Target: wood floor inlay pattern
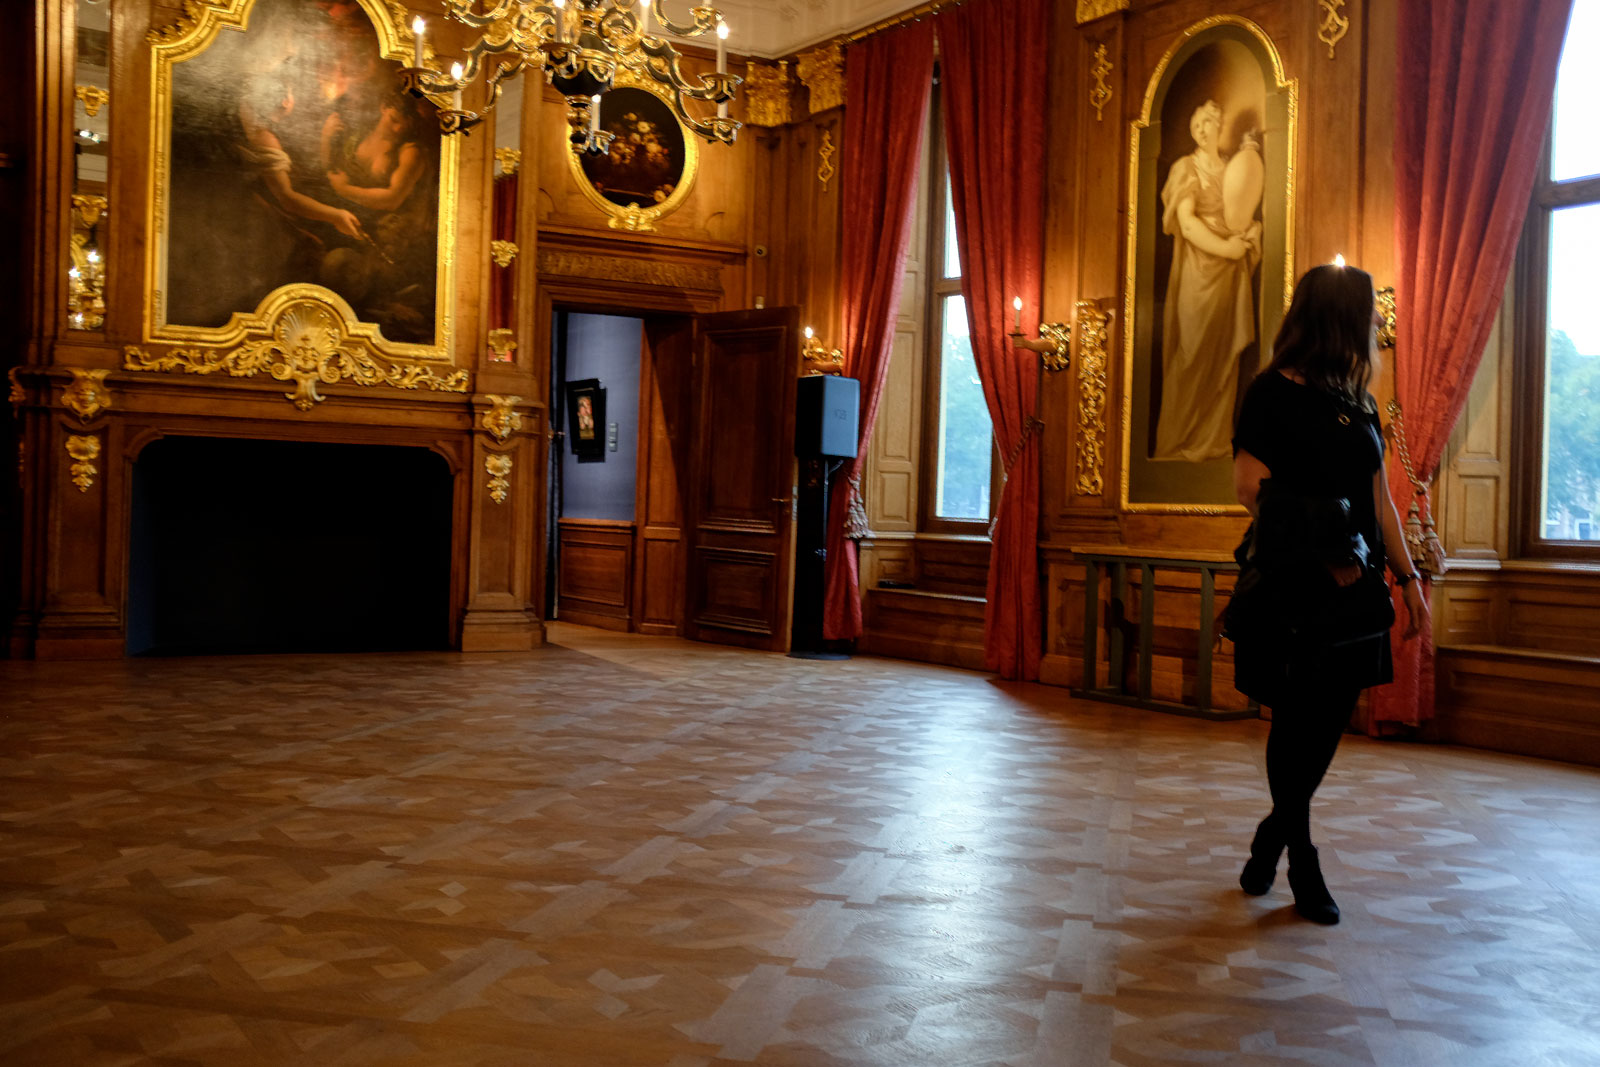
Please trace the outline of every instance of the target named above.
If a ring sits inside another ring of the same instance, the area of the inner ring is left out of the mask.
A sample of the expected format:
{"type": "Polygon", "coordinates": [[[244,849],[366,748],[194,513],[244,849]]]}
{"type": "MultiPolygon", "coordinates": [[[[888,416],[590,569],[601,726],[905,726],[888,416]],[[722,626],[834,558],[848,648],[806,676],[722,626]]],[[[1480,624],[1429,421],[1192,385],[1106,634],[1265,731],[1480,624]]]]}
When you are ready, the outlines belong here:
{"type": "Polygon", "coordinates": [[[1218,724],[1072,701],[1062,689],[998,684],[983,675],[871,658],[826,663],[558,626],[553,646],[530,654],[224,658],[94,664],[0,663],[0,1064],[87,1067],[477,1067],[890,1067],[1260,1064],[1595,1067],[1600,1051],[1600,771],[1452,748],[1346,740],[1313,811],[1327,875],[1345,921],[1327,929],[1297,919],[1283,879],[1266,898],[1244,897],[1235,880],[1264,805],[1261,722],[1218,724]]]}

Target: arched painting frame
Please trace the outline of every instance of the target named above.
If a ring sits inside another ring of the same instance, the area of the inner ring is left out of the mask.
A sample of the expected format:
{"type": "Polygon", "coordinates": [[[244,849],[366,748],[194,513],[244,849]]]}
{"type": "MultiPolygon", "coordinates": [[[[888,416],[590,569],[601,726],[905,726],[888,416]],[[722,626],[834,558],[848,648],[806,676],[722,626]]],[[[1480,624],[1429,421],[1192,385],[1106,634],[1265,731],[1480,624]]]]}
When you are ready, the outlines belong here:
{"type": "Polygon", "coordinates": [[[1287,78],[1276,46],[1254,22],[1235,16],[1213,16],[1189,26],[1158,63],[1147,87],[1141,113],[1130,129],[1120,507],[1129,513],[1242,514],[1234,498],[1230,441],[1238,402],[1249,381],[1263,365],[1292,291],[1297,82],[1287,78]],[[1232,263],[1201,248],[1210,234],[1228,251],[1254,247],[1232,263]],[[1200,146],[1200,137],[1215,138],[1215,157],[1200,146]],[[1202,111],[1215,121],[1214,132],[1202,132],[1202,111]],[[1206,226],[1189,241],[1184,226],[1206,226]]]}

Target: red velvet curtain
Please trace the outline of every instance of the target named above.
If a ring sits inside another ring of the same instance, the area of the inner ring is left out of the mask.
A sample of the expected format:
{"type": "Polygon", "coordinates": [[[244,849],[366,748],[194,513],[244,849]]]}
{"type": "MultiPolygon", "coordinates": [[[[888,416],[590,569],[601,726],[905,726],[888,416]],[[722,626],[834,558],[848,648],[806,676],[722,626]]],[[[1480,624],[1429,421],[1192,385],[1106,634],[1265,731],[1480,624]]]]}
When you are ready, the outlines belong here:
{"type": "Polygon", "coordinates": [[[973,0],[936,16],[942,59],[941,90],[950,163],[953,205],[964,274],[963,288],[975,357],[1006,474],[992,537],[985,617],[985,657],[988,668],[1009,679],[1037,680],[1042,649],[1037,542],[1040,477],[1039,436],[1030,420],[1036,408],[1038,354],[1013,348],[1007,335],[1013,328],[1013,296],[1023,298],[1023,326],[1031,334],[1040,320],[1044,237],[1044,190],[1050,8],[1049,0],[973,0]]]}
{"type": "Polygon", "coordinates": [[[851,45],[845,59],[849,99],[845,109],[840,186],[843,203],[840,290],[842,306],[840,346],[844,354],[843,375],[861,380],[858,458],[845,464],[834,481],[827,528],[823,635],[829,639],[854,639],[863,629],[856,545],[847,535],[853,481],[866,464],[866,442],[870,439],[888,363],[909,241],[917,171],[922,158],[924,128],[933,72],[933,26],[927,22],[916,22],[851,45]]]}
{"type": "MultiPolygon", "coordinates": [[[[1397,342],[1395,384],[1417,477],[1428,484],[1438,469],[1449,434],[1461,412],[1502,295],[1528,205],[1553,96],[1555,74],[1572,0],[1404,0],[1399,4],[1396,151],[1397,342]]],[[[1400,644],[1396,624],[1396,684],[1374,691],[1370,731],[1381,733],[1416,726],[1434,715],[1434,654],[1429,633],[1409,644],[1400,644]]],[[[1390,486],[1403,520],[1414,492],[1398,462],[1389,463],[1390,486]]]]}
{"type": "MultiPolygon", "coordinates": [[[[519,175],[512,174],[495,177],[492,189],[492,240],[516,241],[516,221],[519,175]]],[[[490,328],[514,328],[514,265],[502,268],[497,265],[490,271],[490,328]]]]}

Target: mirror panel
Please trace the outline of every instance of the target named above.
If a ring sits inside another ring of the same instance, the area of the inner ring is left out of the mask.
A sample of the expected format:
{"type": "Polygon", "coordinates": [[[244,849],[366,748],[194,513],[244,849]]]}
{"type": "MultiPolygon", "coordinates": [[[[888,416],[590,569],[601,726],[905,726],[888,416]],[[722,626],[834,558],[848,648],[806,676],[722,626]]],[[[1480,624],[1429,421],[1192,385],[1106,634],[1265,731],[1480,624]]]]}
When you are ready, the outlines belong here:
{"type": "Polygon", "coordinates": [[[487,341],[490,361],[514,363],[516,348],[516,283],[519,253],[517,245],[517,221],[522,150],[521,126],[525,78],[522,72],[501,83],[501,95],[492,113],[494,120],[494,171],[491,234],[491,251],[494,261],[491,275],[487,341]]]}
{"type": "Polygon", "coordinates": [[[103,236],[108,228],[109,196],[110,66],[110,0],[76,0],[76,22],[73,141],[74,165],[68,275],[68,326],[73,329],[96,330],[103,328],[105,316],[104,289],[106,266],[103,236]]]}

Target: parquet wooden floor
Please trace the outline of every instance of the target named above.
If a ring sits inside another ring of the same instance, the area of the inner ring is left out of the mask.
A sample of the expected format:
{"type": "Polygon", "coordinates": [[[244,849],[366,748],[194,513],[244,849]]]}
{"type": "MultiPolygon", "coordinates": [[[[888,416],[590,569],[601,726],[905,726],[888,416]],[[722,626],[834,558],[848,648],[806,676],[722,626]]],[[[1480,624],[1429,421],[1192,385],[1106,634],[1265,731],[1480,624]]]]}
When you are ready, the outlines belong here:
{"type": "Polygon", "coordinates": [[[1315,808],[1326,873],[1346,919],[1331,929],[1298,920],[1284,884],[1260,900],[1243,896],[1234,881],[1266,801],[1260,771],[1264,723],[1214,724],[1071,701],[1061,689],[999,684],[979,674],[872,659],[821,662],[560,627],[553,646],[531,654],[224,658],[94,664],[0,662],[0,1064],[27,1065],[666,1067],[871,1065],[1053,1067],[1175,1064],[1600,1065],[1600,772],[1467,750],[1347,739],[1315,808]]]}

